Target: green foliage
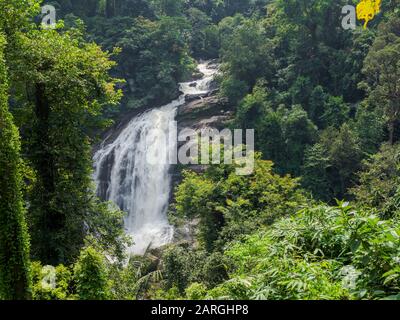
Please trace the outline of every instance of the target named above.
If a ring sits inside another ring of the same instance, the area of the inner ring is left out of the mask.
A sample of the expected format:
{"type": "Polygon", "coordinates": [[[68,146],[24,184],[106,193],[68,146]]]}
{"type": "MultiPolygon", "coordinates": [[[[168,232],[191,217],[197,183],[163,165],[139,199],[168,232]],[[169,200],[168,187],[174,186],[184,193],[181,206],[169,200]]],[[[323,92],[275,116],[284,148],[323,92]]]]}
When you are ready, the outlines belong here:
{"type": "Polygon", "coordinates": [[[226,242],[253,231],[261,226],[269,224],[277,218],[296,211],[305,201],[303,194],[298,188],[298,181],[287,176],[282,178],[272,172],[272,162],[257,160],[255,166],[255,173],[249,177],[236,175],[235,171],[229,166],[222,168],[218,171],[210,167],[204,176],[189,172],[185,172],[183,181],[176,190],[176,214],[190,218],[200,218],[199,237],[206,250],[210,252],[217,247],[222,247],[226,242]]]}
{"type": "MultiPolygon", "coordinates": [[[[166,292],[157,296],[169,299],[189,298],[194,299],[377,299],[395,297],[399,289],[397,264],[399,231],[397,219],[398,195],[397,148],[386,149],[366,162],[366,171],[358,175],[363,159],[376,152],[385,136],[384,121],[390,123],[389,134],[392,144],[397,138],[397,94],[389,90],[396,83],[398,19],[389,15],[388,21],[381,24],[375,44],[370,48],[375,36],[374,30],[349,32],[343,30],[338,22],[341,9],[347,2],[326,0],[294,1],[272,1],[267,16],[250,15],[229,2],[214,6],[214,2],[191,1],[186,16],[200,32],[191,32],[191,49],[196,55],[205,54],[206,30],[216,20],[220,21],[214,37],[218,34],[223,73],[220,78],[221,93],[236,110],[235,126],[256,129],[256,145],[266,158],[276,162],[277,171],[302,176],[301,182],[316,198],[329,202],[354,195],[361,209],[355,211],[346,203],[333,207],[308,203],[296,180],[272,174],[272,163],[257,160],[255,174],[249,177],[237,177],[230,166],[209,167],[204,174],[186,172],[176,192],[175,215],[198,222],[196,240],[193,246],[170,247],[163,258],[166,292]],[[216,18],[227,6],[242,14],[222,19],[216,18]],[[362,67],[369,86],[356,86],[363,80],[362,67]],[[359,181],[360,186],[351,191],[347,191],[359,181]],[[366,92],[368,98],[361,104],[366,92]]],[[[374,23],[378,24],[386,18],[379,17],[374,23]]]]}
{"type": "MultiPolygon", "coordinates": [[[[223,70],[229,75],[226,81],[242,81],[246,84],[248,88],[252,88],[260,77],[270,77],[274,69],[271,53],[273,49],[273,45],[270,39],[266,38],[257,22],[252,20],[244,20],[239,27],[235,28],[230,36],[223,41],[221,52],[223,63],[223,70]]],[[[222,89],[223,93],[226,85],[223,80],[222,85],[222,89]]],[[[225,94],[230,93],[225,91],[225,94]]]]}
{"type": "Polygon", "coordinates": [[[331,160],[327,152],[326,146],[322,144],[316,144],[305,151],[305,163],[303,167],[303,175],[302,182],[303,186],[309,190],[315,198],[322,200],[328,201],[332,199],[333,191],[331,190],[333,182],[331,181],[335,178],[330,175],[332,165],[331,160]]]}
{"type": "Polygon", "coordinates": [[[109,283],[107,271],[103,255],[91,247],[87,247],[81,251],[79,258],[74,267],[74,271],[73,275],[75,282],[78,299],[83,300],[107,300],[110,296],[110,283],[109,283]]]}
{"type": "Polygon", "coordinates": [[[335,198],[342,199],[346,196],[348,188],[352,186],[356,177],[356,173],[361,167],[361,162],[363,155],[357,135],[351,130],[348,124],[345,124],[338,130],[331,128],[326,129],[321,136],[319,143],[306,151],[303,169],[303,179],[302,183],[317,199],[329,201],[335,198]]]}
{"type": "Polygon", "coordinates": [[[152,3],[156,10],[160,15],[171,16],[178,16],[182,14],[182,13],[184,2],[183,0],[151,0],[152,3]]]}
{"type": "Polygon", "coordinates": [[[163,276],[159,264],[160,263],[159,259],[151,254],[147,253],[142,257],[130,257],[128,264],[123,266],[114,264],[109,265],[108,268],[109,276],[111,280],[111,291],[112,299],[119,300],[138,300],[147,297],[148,291],[152,284],[161,282],[163,280],[163,276]]]}
{"type": "Polygon", "coordinates": [[[207,289],[204,284],[198,283],[192,283],[185,291],[185,293],[188,300],[203,300],[207,294],[207,289]]]}
{"type": "Polygon", "coordinates": [[[310,96],[309,103],[309,113],[311,118],[317,126],[321,129],[331,126],[340,127],[344,122],[348,120],[349,108],[344,102],[342,97],[334,97],[326,94],[321,86],[317,86],[312,92],[310,96]]]}
{"type": "Polygon", "coordinates": [[[283,131],[287,150],[286,153],[286,170],[296,175],[299,175],[299,169],[303,163],[304,151],[307,145],[311,145],[315,140],[317,130],[313,123],[309,119],[306,112],[301,108],[303,107],[297,105],[293,107],[291,111],[287,113],[283,120],[283,131]]]}
{"type": "Polygon", "coordinates": [[[378,35],[373,44],[365,60],[364,65],[363,72],[367,77],[367,81],[360,84],[367,89],[369,103],[384,109],[384,113],[388,127],[390,144],[394,143],[396,139],[395,135],[396,131],[396,122],[400,120],[399,116],[400,112],[400,95],[398,83],[400,76],[400,31],[399,33],[400,19],[398,16],[393,15],[387,22],[380,25],[378,35]]]}
{"type": "Polygon", "coordinates": [[[315,141],[317,133],[317,129],[306,113],[300,105],[295,105],[289,110],[283,107],[275,111],[271,106],[270,94],[262,87],[263,83],[259,83],[254,88],[252,93],[245,96],[238,107],[236,114],[236,123],[242,128],[254,128],[256,133],[256,145],[257,149],[265,152],[264,158],[273,160],[276,164],[278,172],[289,173],[299,175],[299,169],[303,162],[305,147],[312,145],[315,141]]]}
{"type": "Polygon", "coordinates": [[[188,254],[180,247],[168,249],[164,254],[163,259],[166,281],[166,286],[169,288],[176,287],[180,293],[183,293],[188,284],[188,278],[191,271],[188,267],[188,254]],[[179,272],[176,271],[179,270],[179,272]]]}
{"type": "Polygon", "coordinates": [[[125,233],[124,226],[124,218],[126,214],[122,211],[113,203],[103,202],[95,196],[88,204],[85,225],[86,234],[85,243],[101,251],[105,252],[119,261],[123,261],[126,257],[126,246],[131,245],[132,239],[125,233]]]}
{"type": "Polygon", "coordinates": [[[220,252],[215,252],[207,257],[202,268],[201,273],[201,277],[199,277],[199,281],[201,279],[203,284],[208,288],[212,288],[216,286],[224,281],[228,279],[227,267],[228,261],[220,252]]]}
{"type": "Polygon", "coordinates": [[[400,148],[399,144],[392,146],[386,144],[381,147],[381,151],[363,162],[364,169],[359,175],[359,185],[350,190],[359,204],[375,210],[383,217],[388,218],[400,213],[400,191],[399,187],[400,183],[400,148]]]}
{"type": "Polygon", "coordinates": [[[171,246],[164,252],[162,260],[162,269],[164,290],[177,290],[180,296],[184,295],[188,287],[193,283],[197,283],[207,288],[211,288],[219,284],[228,279],[227,268],[227,261],[221,253],[217,252],[210,254],[199,248],[194,248],[186,244],[171,246]],[[175,271],[179,269],[179,273],[175,271]]]}
{"type": "Polygon", "coordinates": [[[42,30],[38,25],[41,0],[0,0],[0,282],[0,298],[54,300],[77,299],[323,299],[399,299],[400,214],[399,163],[399,78],[400,27],[398,1],[384,2],[381,14],[370,23],[368,30],[344,31],[340,24],[340,13],[347,0],[125,0],[45,1],[57,6],[57,16],[66,19],[54,30],[42,30]],[[174,220],[189,222],[195,232],[193,241],[175,244],[142,257],[131,257],[127,266],[123,265],[125,246],[129,241],[123,230],[123,213],[112,204],[102,202],[95,196],[92,183],[91,147],[94,136],[111,123],[110,118],[122,117],[131,109],[162,105],[179,95],[178,82],[190,78],[195,66],[194,59],[218,59],[222,62],[219,94],[235,112],[234,126],[244,129],[255,129],[257,154],[254,174],[248,177],[235,175],[236,165],[209,166],[202,174],[185,171],[176,192],[172,213],[174,220]],[[300,183],[317,199],[331,204],[336,199],[355,198],[356,209],[344,202],[333,208],[323,203],[316,205],[300,188],[300,183]],[[33,257],[41,261],[30,264],[28,235],[24,214],[25,205],[28,209],[33,257]],[[74,263],[73,267],[41,265],[47,264],[74,263]],[[116,263],[107,263],[104,254],[116,263]]]}
{"type": "Polygon", "coordinates": [[[33,297],[34,300],[69,300],[75,298],[70,292],[73,282],[72,276],[72,272],[66,266],[60,265],[55,268],[51,266],[43,266],[38,262],[32,263],[33,297]]]}
{"type": "Polygon", "coordinates": [[[189,8],[186,13],[187,14],[187,18],[191,25],[190,46],[191,51],[194,57],[203,58],[214,58],[218,57],[218,53],[220,46],[219,31],[217,26],[213,25],[211,19],[202,11],[196,8],[189,8]]]}
{"type": "Polygon", "coordinates": [[[249,17],[252,16],[262,16],[267,12],[265,7],[269,0],[231,0],[227,1],[213,0],[189,0],[185,2],[185,9],[195,8],[200,10],[207,14],[207,16],[211,18],[214,23],[217,23],[224,19],[224,18],[233,16],[237,14],[241,14],[249,17]]]}
{"type": "Polygon", "coordinates": [[[100,300],[104,299],[121,300],[131,300],[142,299],[147,295],[147,291],[152,283],[157,283],[162,281],[162,275],[159,269],[159,260],[150,254],[143,257],[131,257],[129,261],[125,266],[117,263],[106,263],[103,256],[98,251],[91,247],[86,248],[88,249],[83,250],[80,257],[74,266],[67,267],[60,265],[56,267],[50,266],[43,266],[38,262],[32,263],[33,287],[33,298],[36,300],[75,300],[79,299],[90,300],[100,300]]]}
{"type": "Polygon", "coordinates": [[[239,106],[236,113],[236,120],[240,126],[244,128],[248,128],[255,127],[258,121],[263,115],[267,111],[268,105],[268,94],[265,89],[261,85],[257,85],[253,90],[252,94],[249,94],[244,97],[239,106]]]}
{"type": "MultiPolygon", "coordinates": [[[[187,40],[184,36],[190,29],[189,23],[183,18],[161,17],[155,21],[149,20],[142,17],[135,18],[127,17],[117,17],[112,19],[97,18],[89,23],[90,38],[103,45],[106,49],[111,50],[115,47],[121,48],[121,52],[116,58],[118,65],[114,70],[127,81],[124,90],[125,96],[122,111],[129,109],[141,107],[148,107],[153,104],[160,105],[178,96],[178,82],[189,76],[194,64],[188,54],[187,40]]],[[[111,115],[116,110],[107,110],[111,115]]]]}
{"type": "Polygon", "coordinates": [[[0,30],[5,33],[6,37],[13,37],[15,33],[26,28],[32,27],[31,19],[40,12],[40,5],[43,0],[0,0],[0,6],[2,9],[0,13],[0,30]]]}
{"type": "Polygon", "coordinates": [[[241,13],[246,16],[263,16],[266,12],[265,8],[266,0],[249,1],[237,0],[228,2],[216,0],[209,1],[155,0],[123,0],[119,1],[105,0],[100,1],[88,0],[84,2],[71,2],[67,0],[50,1],[59,5],[61,14],[68,23],[74,25],[74,20],[79,17],[87,26],[88,38],[102,45],[105,49],[110,50],[116,46],[122,49],[121,55],[117,56],[118,65],[115,69],[115,73],[127,80],[127,84],[124,88],[125,97],[120,110],[107,109],[107,114],[115,117],[128,109],[163,104],[178,96],[178,89],[177,82],[188,77],[193,68],[193,63],[189,57],[189,53],[198,58],[217,58],[219,54],[220,42],[227,39],[221,34],[218,24],[222,19],[241,13]]]}
{"type": "Polygon", "coordinates": [[[234,263],[234,268],[230,270],[230,280],[210,291],[206,297],[238,299],[329,299],[380,298],[396,293],[398,289],[398,268],[396,264],[399,247],[399,226],[395,221],[389,222],[382,221],[377,217],[361,211],[354,211],[346,202],[335,208],[322,206],[304,209],[294,216],[280,220],[268,230],[255,233],[227,250],[226,254],[234,263]]]}
{"type": "MultiPolygon", "coordinates": [[[[92,175],[90,133],[108,124],[100,116],[104,106],[117,103],[122,93],[114,88],[118,81],[107,74],[114,64],[110,59],[110,54],[101,50],[96,44],[83,42],[81,35],[76,29],[65,33],[54,30],[33,30],[28,33],[20,34],[16,43],[16,50],[10,54],[9,62],[13,85],[16,90],[14,98],[20,106],[20,113],[25,113],[29,122],[23,124],[25,143],[24,150],[36,174],[35,183],[29,196],[29,212],[31,228],[36,231],[32,234],[33,255],[44,263],[55,264],[62,262],[72,262],[78,255],[85,236],[85,222],[91,225],[98,215],[107,216],[106,209],[95,197],[92,185],[92,175]]],[[[114,225],[122,226],[122,215],[110,214],[108,221],[115,219],[114,225]]],[[[114,234],[121,235],[113,229],[114,234]]]]}
{"type": "Polygon", "coordinates": [[[227,97],[229,102],[233,104],[237,103],[245,96],[249,89],[249,87],[246,83],[245,81],[236,79],[237,78],[231,77],[226,77],[221,84],[221,95],[225,96],[227,97]]]}
{"type": "Polygon", "coordinates": [[[368,110],[368,106],[362,105],[358,108],[354,125],[354,130],[357,134],[359,138],[360,144],[361,149],[367,154],[371,155],[379,151],[379,147],[385,138],[385,120],[381,113],[375,112],[371,110],[368,110]]]}
{"type": "Polygon", "coordinates": [[[153,17],[154,13],[150,5],[150,1],[144,0],[126,0],[122,1],[106,0],[85,0],[81,1],[67,0],[54,0],[50,2],[55,5],[62,16],[71,13],[86,18],[90,18],[96,15],[112,18],[116,16],[134,16],[153,17]]]}
{"type": "Polygon", "coordinates": [[[21,191],[22,185],[22,163],[20,153],[21,146],[19,133],[17,128],[13,122],[13,118],[8,107],[8,80],[3,51],[5,46],[5,37],[0,33],[0,297],[9,300],[17,300],[29,299],[31,295],[31,288],[29,252],[30,249],[28,231],[25,219],[25,210],[21,191]]]}
{"type": "MultiPolygon", "coordinates": [[[[318,139],[318,133],[330,127],[341,128],[343,124],[351,122],[357,112],[356,132],[361,144],[369,153],[375,151],[380,142],[380,126],[377,112],[370,113],[368,118],[355,110],[355,103],[364,98],[364,92],[356,87],[363,78],[361,71],[364,59],[373,40],[374,35],[373,31],[356,31],[352,33],[344,31],[338,22],[341,9],[346,1],[331,1],[327,0],[301,1],[274,1],[269,5],[267,16],[250,19],[240,16],[224,18],[219,25],[222,42],[221,56],[224,73],[221,80],[221,94],[227,97],[230,103],[237,106],[237,123],[244,128],[256,129],[256,147],[263,152],[264,158],[274,161],[279,172],[300,175],[304,160],[305,150],[310,148],[318,139]]],[[[349,175],[345,174],[342,182],[338,180],[334,182],[334,196],[353,184],[349,175]]],[[[343,170],[351,171],[355,168],[351,165],[343,170]]],[[[332,199],[332,191],[324,199],[332,199]]]]}

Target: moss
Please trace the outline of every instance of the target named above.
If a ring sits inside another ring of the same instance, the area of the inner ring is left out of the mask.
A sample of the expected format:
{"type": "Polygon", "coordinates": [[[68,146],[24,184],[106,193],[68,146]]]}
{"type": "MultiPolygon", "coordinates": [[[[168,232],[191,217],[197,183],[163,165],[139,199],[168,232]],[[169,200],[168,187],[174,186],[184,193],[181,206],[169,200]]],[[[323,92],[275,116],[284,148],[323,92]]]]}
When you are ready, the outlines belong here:
{"type": "Polygon", "coordinates": [[[20,142],[19,132],[13,122],[13,119],[8,109],[8,95],[7,74],[3,54],[5,39],[0,34],[0,295],[3,299],[12,300],[30,299],[30,281],[29,242],[21,191],[22,180],[21,173],[20,142]]]}

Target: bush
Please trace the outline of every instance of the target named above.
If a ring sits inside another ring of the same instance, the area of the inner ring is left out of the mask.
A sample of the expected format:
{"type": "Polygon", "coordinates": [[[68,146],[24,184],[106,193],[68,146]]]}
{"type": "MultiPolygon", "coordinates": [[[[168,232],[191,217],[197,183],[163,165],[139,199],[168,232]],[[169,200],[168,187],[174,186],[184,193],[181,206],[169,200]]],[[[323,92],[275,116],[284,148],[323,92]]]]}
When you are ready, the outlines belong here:
{"type": "Polygon", "coordinates": [[[89,247],[81,251],[78,261],[74,267],[74,278],[76,286],[77,295],[80,300],[105,300],[110,297],[108,277],[106,267],[104,261],[104,257],[94,249],[89,247]]]}
{"type": "Polygon", "coordinates": [[[203,300],[207,294],[207,289],[205,285],[200,283],[194,283],[190,285],[185,291],[187,299],[192,300],[203,300]]]}
{"type": "Polygon", "coordinates": [[[251,299],[377,299],[398,295],[400,269],[398,265],[400,250],[400,226],[397,220],[384,221],[368,212],[354,210],[348,203],[341,203],[338,207],[317,206],[300,211],[297,215],[280,220],[269,229],[247,237],[245,241],[236,243],[231,249],[227,250],[225,254],[234,267],[230,268],[230,279],[209,292],[208,298],[251,299]]]}

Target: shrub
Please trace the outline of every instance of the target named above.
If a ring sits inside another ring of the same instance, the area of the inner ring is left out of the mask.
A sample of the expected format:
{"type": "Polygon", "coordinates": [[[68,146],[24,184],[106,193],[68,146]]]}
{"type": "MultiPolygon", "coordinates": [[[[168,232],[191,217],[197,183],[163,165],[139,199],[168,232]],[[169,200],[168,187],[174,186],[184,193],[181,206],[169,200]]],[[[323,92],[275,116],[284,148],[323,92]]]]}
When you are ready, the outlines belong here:
{"type": "Polygon", "coordinates": [[[74,267],[74,278],[76,285],[76,289],[79,300],[104,300],[108,299],[110,295],[109,290],[109,286],[106,267],[103,256],[93,248],[89,247],[81,251],[78,261],[74,267]]]}

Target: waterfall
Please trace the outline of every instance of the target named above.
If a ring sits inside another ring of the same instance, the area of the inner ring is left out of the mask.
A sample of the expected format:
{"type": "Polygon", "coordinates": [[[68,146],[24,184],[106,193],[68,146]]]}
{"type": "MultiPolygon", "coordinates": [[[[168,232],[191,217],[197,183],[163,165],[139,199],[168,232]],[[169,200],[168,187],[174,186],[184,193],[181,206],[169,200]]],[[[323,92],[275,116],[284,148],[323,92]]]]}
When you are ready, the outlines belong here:
{"type": "Polygon", "coordinates": [[[133,254],[144,254],[149,247],[154,248],[160,247],[171,242],[173,237],[173,227],[168,224],[167,213],[171,191],[171,181],[169,155],[176,150],[176,141],[166,141],[165,137],[176,136],[176,127],[175,118],[178,107],[185,104],[186,95],[198,95],[207,94],[210,90],[210,85],[217,71],[215,66],[206,62],[199,64],[198,69],[204,75],[201,79],[180,84],[180,89],[183,94],[176,100],[160,108],[150,110],[132,119],[126,127],[112,143],[103,146],[94,154],[94,177],[97,187],[97,193],[102,199],[112,201],[126,213],[125,222],[126,233],[133,237],[134,244],[128,251],[133,254]],[[149,161],[149,155],[159,160],[157,161],[149,161]]]}

